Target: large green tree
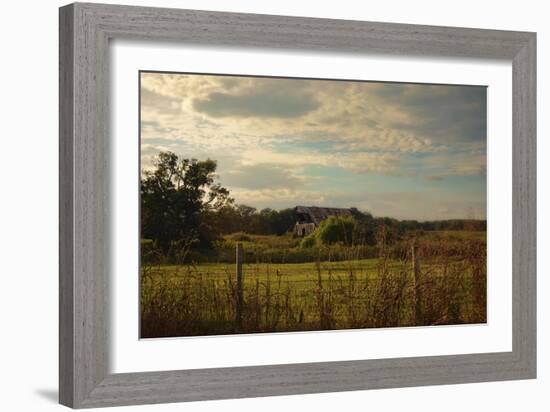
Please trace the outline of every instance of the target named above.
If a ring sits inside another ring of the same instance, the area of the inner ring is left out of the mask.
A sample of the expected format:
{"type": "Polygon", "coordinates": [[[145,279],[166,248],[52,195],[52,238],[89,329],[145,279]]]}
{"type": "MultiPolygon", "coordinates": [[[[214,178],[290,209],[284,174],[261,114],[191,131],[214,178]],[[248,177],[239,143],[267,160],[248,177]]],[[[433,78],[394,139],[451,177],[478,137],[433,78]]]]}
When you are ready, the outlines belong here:
{"type": "Polygon", "coordinates": [[[206,245],[216,238],[217,234],[212,232],[207,216],[233,203],[233,199],[229,195],[229,191],[216,182],[215,172],[217,167],[216,161],[210,159],[202,161],[194,159],[179,159],[177,155],[171,152],[161,152],[154,161],[154,169],[144,172],[141,181],[141,234],[143,238],[153,239],[162,250],[166,251],[176,242],[188,245],[194,242],[206,245]]]}

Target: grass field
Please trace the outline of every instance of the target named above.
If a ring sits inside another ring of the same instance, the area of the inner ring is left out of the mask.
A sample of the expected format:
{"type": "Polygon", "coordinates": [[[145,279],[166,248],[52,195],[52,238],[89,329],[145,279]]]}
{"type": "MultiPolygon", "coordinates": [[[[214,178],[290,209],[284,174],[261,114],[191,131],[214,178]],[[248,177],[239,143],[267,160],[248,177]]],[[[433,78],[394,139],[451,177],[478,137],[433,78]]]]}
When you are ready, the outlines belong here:
{"type": "MultiPolygon", "coordinates": [[[[143,265],[141,272],[141,337],[209,335],[287,331],[475,323],[486,322],[486,246],[484,232],[438,232],[423,235],[416,244],[416,254],[414,258],[407,252],[411,246],[408,242],[380,249],[378,258],[331,261],[315,261],[303,263],[272,263],[263,261],[256,255],[256,262],[245,261],[243,265],[244,282],[242,290],[243,298],[241,323],[236,322],[237,305],[234,263],[208,263],[177,265],[143,265]]],[[[249,248],[256,244],[267,243],[288,246],[291,239],[249,237],[244,246],[249,248]]]]}

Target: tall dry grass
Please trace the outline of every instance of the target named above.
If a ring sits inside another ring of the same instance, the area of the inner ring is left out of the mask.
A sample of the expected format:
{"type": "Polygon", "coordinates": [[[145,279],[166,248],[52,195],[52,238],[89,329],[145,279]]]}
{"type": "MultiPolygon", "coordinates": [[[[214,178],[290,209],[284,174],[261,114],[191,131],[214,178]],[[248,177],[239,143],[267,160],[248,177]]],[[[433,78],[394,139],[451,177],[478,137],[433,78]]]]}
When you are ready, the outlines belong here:
{"type": "MultiPolygon", "coordinates": [[[[170,270],[160,266],[144,265],[141,272],[141,337],[186,336],[291,331],[417,326],[474,323],[486,323],[486,242],[479,239],[438,239],[425,236],[407,239],[397,245],[388,245],[382,232],[378,237],[376,268],[368,273],[357,264],[361,251],[352,247],[347,249],[345,271],[336,273],[324,262],[331,261],[331,250],[324,251],[323,260],[318,258],[315,263],[315,272],[306,280],[294,281],[279,271],[276,265],[262,261],[262,256],[256,256],[256,261],[247,272],[243,290],[242,321],[238,329],[235,321],[237,292],[233,267],[228,265],[223,276],[212,276],[200,265],[186,264],[171,266],[170,270]]],[[[341,261],[342,248],[338,248],[338,257],[341,261]]]]}

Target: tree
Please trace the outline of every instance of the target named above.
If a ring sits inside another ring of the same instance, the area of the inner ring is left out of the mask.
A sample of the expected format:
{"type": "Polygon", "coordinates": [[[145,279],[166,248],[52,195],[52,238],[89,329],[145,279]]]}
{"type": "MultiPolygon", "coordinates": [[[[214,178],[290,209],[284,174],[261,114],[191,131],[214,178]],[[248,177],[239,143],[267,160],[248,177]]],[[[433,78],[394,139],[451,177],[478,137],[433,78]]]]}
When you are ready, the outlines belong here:
{"type": "Polygon", "coordinates": [[[361,211],[353,206],[350,210],[351,214],[355,220],[356,224],[354,234],[354,241],[359,244],[365,244],[372,245],[376,244],[376,220],[371,213],[361,211]]]}
{"type": "Polygon", "coordinates": [[[293,229],[297,218],[294,208],[288,208],[277,211],[272,211],[269,215],[270,219],[269,223],[269,227],[270,233],[273,233],[277,235],[281,235],[293,229]]]}
{"type": "Polygon", "coordinates": [[[195,159],[179,159],[177,155],[171,152],[160,152],[154,162],[154,170],[144,172],[141,181],[141,232],[143,238],[153,239],[162,250],[166,252],[174,242],[209,244],[218,234],[213,233],[206,217],[209,213],[213,213],[233,203],[233,199],[229,195],[229,191],[215,181],[216,161],[209,159],[202,161],[195,159]]]}

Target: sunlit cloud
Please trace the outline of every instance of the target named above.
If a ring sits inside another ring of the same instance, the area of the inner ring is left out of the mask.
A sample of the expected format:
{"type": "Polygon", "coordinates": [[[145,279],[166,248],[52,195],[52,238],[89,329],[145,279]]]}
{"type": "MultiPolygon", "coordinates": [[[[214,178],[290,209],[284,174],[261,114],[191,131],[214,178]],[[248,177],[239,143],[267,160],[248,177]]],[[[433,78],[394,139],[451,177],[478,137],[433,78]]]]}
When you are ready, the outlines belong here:
{"type": "Polygon", "coordinates": [[[230,189],[237,202],[259,207],[279,208],[308,203],[328,206],[361,207],[374,213],[421,219],[431,214],[440,218],[465,217],[472,210],[480,217],[485,217],[486,143],[486,88],[477,87],[313,80],[181,74],[141,73],[141,113],[142,169],[152,168],[154,156],[161,150],[170,150],[184,158],[217,159],[220,182],[230,189]]]}

